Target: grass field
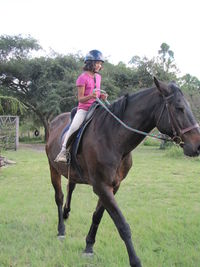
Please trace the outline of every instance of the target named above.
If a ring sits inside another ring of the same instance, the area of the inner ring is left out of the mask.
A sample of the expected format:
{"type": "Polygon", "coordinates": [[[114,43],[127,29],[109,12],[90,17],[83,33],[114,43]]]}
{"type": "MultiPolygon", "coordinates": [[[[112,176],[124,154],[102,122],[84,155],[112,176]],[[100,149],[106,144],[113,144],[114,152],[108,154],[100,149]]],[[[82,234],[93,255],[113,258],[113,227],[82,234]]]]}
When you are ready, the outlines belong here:
{"type": "MultiPolygon", "coordinates": [[[[10,159],[15,160],[16,164],[0,169],[0,267],[115,267],[129,267],[127,253],[115,227],[106,212],[103,218],[97,236],[95,247],[95,254],[93,258],[86,258],[81,255],[85,245],[85,238],[89,229],[93,212],[96,206],[97,198],[92,191],[91,187],[83,185],[78,185],[73,196],[71,214],[66,227],[67,236],[63,241],[57,240],[57,210],[54,200],[54,192],[50,180],[47,160],[44,152],[34,151],[30,149],[21,149],[16,152],[8,152],[2,153],[10,159]]],[[[134,165],[127,178],[122,184],[116,197],[119,205],[131,228],[133,239],[137,253],[141,260],[144,267],[200,267],[200,159],[191,159],[183,157],[179,152],[171,150],[163,151],[155,147],[142,145],[133,152],[134,165]]],[[[65,193],[66,181],[63,177],[63,190],[65,193]]]]}

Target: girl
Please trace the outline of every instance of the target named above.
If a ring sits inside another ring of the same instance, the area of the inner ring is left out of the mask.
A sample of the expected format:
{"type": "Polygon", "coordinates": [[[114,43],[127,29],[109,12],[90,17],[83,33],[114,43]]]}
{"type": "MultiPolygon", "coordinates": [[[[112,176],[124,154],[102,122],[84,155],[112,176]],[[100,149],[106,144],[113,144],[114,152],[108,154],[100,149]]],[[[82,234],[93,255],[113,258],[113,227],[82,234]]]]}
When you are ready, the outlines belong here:
{"type": "Polygon", "coordinates": [[[84,60],[85,64],[83,70],[85,71],[77,78],[76,84],[78,91],[78,102],[79,100],[77,112],[67,133],[64,139],[60,153],[56,156],[55,162],[66,162],[66,145],[69,138],[82,124],[86,116],[86,114],[91,105],[95,102],[96,97],[103,99],[101,100],[106,100],[108,95],[100,92],[101,78],[100,74],[98,73],[101,69],[104,61],[104,58],[101,52],[97,50],[91,50],[86,56],[84,60]],[[98,89],[94,91],[95,87],[98,89]]]}

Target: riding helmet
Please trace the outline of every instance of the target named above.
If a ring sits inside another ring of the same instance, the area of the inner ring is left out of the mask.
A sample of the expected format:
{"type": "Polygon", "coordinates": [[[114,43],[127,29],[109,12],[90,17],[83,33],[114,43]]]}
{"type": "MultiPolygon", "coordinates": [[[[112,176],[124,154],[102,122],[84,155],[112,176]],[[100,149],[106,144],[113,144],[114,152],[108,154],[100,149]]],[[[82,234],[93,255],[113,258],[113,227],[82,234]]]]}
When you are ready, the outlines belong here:
{"type": "Polygon", "coordinates": [[[91,50],[85,57],[84,62],[91,61],[100,61],[104,62],[105,60],[102,53],[98,50],[91,50]]]}

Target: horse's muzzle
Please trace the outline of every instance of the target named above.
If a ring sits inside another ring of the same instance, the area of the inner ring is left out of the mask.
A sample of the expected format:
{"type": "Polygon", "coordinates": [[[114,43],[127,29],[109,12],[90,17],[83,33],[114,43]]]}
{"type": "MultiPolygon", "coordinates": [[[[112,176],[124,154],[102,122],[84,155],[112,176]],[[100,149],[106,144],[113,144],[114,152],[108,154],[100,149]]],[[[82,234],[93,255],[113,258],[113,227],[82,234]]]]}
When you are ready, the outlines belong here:
{"type": "Polygon", "coordinates": [[[187,156],[192,157],[196,157],[200,155],[200,142],[194,144],[188,143],[184,143],[183,147],[184,153],[187,156]]]}

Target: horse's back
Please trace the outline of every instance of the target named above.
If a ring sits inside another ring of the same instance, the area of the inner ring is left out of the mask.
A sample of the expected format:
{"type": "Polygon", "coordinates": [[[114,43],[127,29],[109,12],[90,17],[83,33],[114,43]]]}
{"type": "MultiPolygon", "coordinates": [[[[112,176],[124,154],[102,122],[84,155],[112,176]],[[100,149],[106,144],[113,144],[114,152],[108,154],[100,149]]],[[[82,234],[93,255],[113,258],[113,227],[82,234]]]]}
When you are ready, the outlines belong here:
{"type": "Polygon", "coordinates": [[[63,113],[57,116],[50,122],[49,127],[49,133],[53,131],[53,130],[57,130],[60,126],[63,126],[64,127],[68,121],[70,117],[70,112],[65,112],[67,113],[63,113]]]}

